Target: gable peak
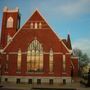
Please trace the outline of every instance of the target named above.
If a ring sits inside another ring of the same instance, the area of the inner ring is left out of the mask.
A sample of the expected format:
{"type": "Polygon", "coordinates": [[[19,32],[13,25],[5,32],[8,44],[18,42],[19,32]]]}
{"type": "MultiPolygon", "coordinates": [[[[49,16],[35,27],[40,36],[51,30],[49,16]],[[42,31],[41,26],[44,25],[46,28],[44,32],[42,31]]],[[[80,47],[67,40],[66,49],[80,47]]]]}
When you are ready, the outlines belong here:
{"type": "Polygon", "coordinates": [[[34,12],[38,12],[39,13],[40,12],[38,8],[36,8],[34,12]]]}
{"type": "Polygon", "coordinates": [[[31,17],[35,15],[41,17],[43,17],[39,10],[36,8],[36,9],[33,13],[31,17]]]}

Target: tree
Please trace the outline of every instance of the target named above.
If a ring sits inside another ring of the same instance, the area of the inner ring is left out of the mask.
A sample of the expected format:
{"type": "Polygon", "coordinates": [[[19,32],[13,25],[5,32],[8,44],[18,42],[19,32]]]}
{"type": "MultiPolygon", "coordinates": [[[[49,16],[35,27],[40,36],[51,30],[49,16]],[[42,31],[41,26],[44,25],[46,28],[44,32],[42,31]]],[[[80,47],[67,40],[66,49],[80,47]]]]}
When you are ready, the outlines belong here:
{"type": "Polygon", "coordinates": [[[78,57],[79,59],[79,66],[82,67],[87,65],[90,61],[90,59],[86,53],[84,53],[79,49],[75,48],[74,50],[73,48],[74,55],[78,57]]]}

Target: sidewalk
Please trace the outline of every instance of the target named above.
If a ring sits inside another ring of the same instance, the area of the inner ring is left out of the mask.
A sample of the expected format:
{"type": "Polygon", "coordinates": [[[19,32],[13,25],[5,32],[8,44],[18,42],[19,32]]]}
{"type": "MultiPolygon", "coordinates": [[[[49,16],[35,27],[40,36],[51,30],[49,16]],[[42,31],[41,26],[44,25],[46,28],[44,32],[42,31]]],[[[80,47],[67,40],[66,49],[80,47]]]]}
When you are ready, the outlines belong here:
{"type": "Polygon", "coordinates": [[[21,90],[31,90],[32,89],[32,85],[23,83],[19,84],[13,83],[7,82],[9,83],[3,83],[0,85],[4,86],[2,88],[14,89],[21,90]]]}
{"type": "Polygon", "coordinates": [[[35,85],[32,87],[39,88],[70,88],[71,90],[71,88],[79,90],[90,90],[90,88],[86,88],[85,86],[81,85],[79,84],[81,83],[76,83],[78,82],[75,83],[63,85],[64,84],[57,84],[51,85],[47,84],[49,85],[45,84],[39,85],[35,85]]]}
{"type": "Polygon", "coordinates": [[[32,90],[32,88],[73,88],[79,90],[90,90],[90,88],[85,88],[85,86],[81,85],[79,84],[81,83],[75,82],[71,83],[73,84],[64,84],[66,85],[60,84],[55,84],[51,85],[47,84],[38,84],[40,85],[36,84],[31,84],[33,85],[29,84],[27,84],[21,83],[23,84],[10,83],[2,83],[3,88],[2,86],[2,88],[16,89],[21,90],[32,90]]]}

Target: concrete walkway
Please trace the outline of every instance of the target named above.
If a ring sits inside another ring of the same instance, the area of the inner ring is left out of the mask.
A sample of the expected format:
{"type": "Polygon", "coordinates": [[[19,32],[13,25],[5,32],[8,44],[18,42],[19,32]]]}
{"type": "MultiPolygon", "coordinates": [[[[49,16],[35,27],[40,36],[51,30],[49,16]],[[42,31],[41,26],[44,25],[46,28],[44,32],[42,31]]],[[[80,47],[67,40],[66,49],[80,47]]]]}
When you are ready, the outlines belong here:
{"type": "Polygon", "coordinates": [[[71,90],[71,88],[79,90],[90,90],[90,88],[86,88],[85,86],[81,85],[78,83],[74,83],[70,84],[65,84],[67,85],[59,84],[50,85],[46,84],[38,85],[33,85],[33,87],[38,88],[70,88],[71,90]]]}
{"type": "Polygon", "coordinates": [[[21,83],[23,84],[10,83],[4,83],[0,84],[4,87],[1,88],[6,88],[15,89],[19,90],[17,89],[24,90],[32,90],[32,88],[74,88],[78,90],[90,90],[90,88],[86,88],[85,86],[81,85],[79,84],[81,83],[75,82],[71,83],[73,84],[64,84],[66,85],[60,84],[55,84],[51,85],[47,84],[38,84],[40,85],[36,84],[31,84],[33,85],[29,84],[27,84],[21,83]]]}
{"type": "Polygon", "coordinates": [[[15,89],[20,90],[32,90],[32,85],[28,84],[23,84],[25,83],[19,84],[13,83],[7,82],[9,83],[3,83],[0,85],[4,87],[1,88],[4,88],[15,89]]]}

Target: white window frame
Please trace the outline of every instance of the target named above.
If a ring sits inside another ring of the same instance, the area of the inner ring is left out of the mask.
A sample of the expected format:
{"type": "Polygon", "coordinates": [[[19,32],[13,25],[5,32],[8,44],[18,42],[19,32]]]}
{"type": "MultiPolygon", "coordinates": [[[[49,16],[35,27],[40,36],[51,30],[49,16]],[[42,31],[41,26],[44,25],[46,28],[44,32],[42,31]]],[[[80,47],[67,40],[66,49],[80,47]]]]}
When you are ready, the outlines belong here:
{"type": "Polygon", "coordinates": [[[66,69],[66,57],[67,56],[63,55],[63,70],[65,73],[66,69]]]}
{"type": "Polygon", "coordinates": [[[35,29],[38,29],[38,24],[39,23],[35,22],[35,29]]]}
{"type": "Polygon", "coordinates": [[[7,28],[13,28],[13,21],[14,21],[12,17],[10,16],[7,20],[7,28]]]}

